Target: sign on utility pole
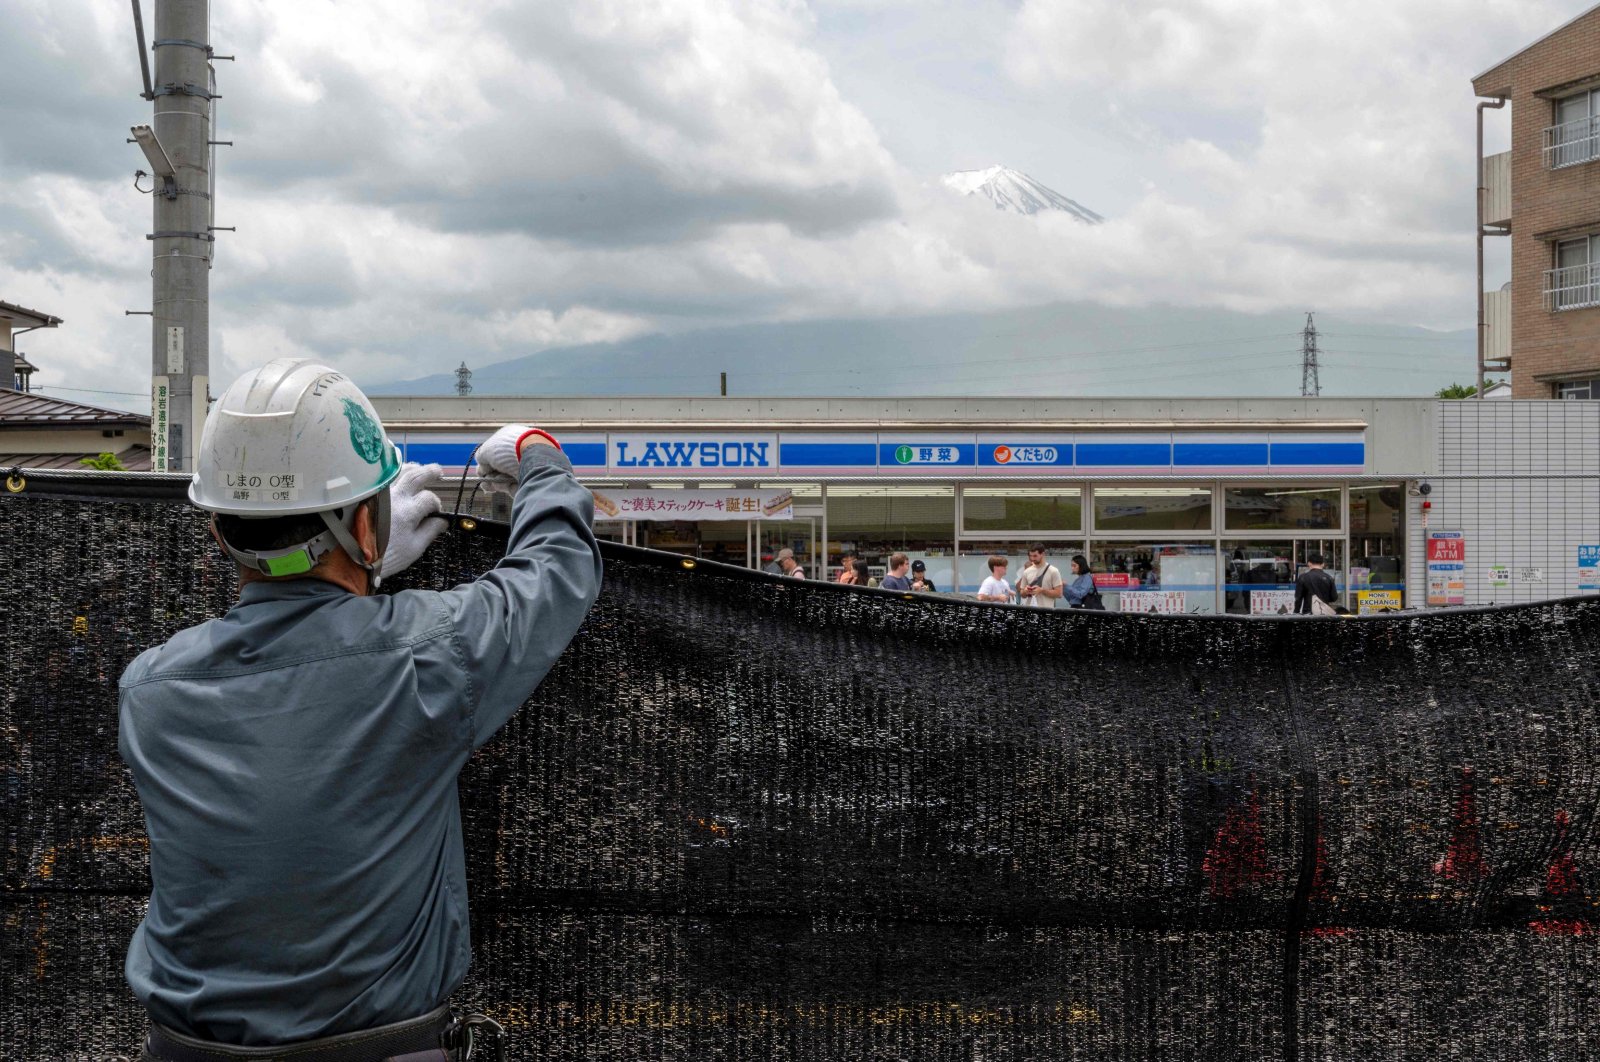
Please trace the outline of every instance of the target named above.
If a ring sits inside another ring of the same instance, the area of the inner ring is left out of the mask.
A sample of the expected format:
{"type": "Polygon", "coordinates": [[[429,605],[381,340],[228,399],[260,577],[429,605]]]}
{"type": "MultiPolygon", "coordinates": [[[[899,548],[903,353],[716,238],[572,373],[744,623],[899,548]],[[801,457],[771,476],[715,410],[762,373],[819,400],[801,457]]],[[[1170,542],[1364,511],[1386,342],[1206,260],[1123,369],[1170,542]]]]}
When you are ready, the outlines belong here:
{"type": "Polygon", "coordinates": [[[208,0],[155,0],[154,38],[151,44],[154,55],[154,141],[170,163],[171,177],[154,190],[153,252],[152,375],[153,432],[165,435],[152,444],[153,468],[158,471],[192,471],[206,412],[209,369],[209,276],[213,243],[210,165],[214,90],[209,41],[208,0]]]}

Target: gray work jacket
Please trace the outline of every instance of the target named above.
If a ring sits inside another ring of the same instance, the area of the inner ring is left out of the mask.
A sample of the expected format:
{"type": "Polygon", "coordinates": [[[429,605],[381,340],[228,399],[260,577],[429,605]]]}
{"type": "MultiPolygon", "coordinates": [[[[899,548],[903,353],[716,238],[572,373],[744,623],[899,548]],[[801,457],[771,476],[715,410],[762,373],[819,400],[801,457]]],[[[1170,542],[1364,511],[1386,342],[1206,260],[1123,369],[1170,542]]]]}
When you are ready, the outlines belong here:
{"type": "Polygon", "coordinates": [[[571,640],[600,591],[602,566],[592,528],[592,498],[554,448],[533,445],[523,454],[506,557],[478,581],[441,592],[411,590],[366,598],[312,578],[247,584],[232,610],[138,656],[120,679],[120,748],[142,800],[150,843],[152,899],[125,960],[127,980],[154,1020],[183,1033],[234,1045],[284,1044],[413,1018],[439,1006],[460,985],[469,967],[468,909],[457,777],[464,764],[522,705],[571,640]]]}

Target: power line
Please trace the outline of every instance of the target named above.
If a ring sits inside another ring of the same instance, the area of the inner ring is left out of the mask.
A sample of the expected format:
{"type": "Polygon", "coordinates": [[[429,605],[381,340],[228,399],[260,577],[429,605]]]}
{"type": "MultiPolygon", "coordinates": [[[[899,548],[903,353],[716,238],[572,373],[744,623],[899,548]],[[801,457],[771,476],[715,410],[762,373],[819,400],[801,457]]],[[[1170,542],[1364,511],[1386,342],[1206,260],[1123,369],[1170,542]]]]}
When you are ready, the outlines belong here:
{"type": "Polygon", "coordinates": [[[149,392],[126,392],[111,390],[102,390],[66,387],[55,385],[34,385],[32,389],[36,391],[43,391],[48,390],[81,393],[105,394],[149,398],[149,392]]]}
{"type": "Polygon", "coordinates": [[[1343,338],[1366,338],[1401,341],[1406,342],[1462,342],[1461,338],[1456,336],[1413,336],[1334,332],[1321,331],[1319,335],[1343,338]]]}

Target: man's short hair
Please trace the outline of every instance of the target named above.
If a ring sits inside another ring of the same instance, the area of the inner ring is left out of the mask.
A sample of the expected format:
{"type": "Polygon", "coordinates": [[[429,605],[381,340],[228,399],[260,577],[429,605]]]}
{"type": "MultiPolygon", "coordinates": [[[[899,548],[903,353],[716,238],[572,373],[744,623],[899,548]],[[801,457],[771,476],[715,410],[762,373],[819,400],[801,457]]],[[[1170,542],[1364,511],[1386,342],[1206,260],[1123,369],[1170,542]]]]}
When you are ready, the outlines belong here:
{"type": "Polygon", "coordinates": [[[1307,554],[1306,560],[1308,564],[1315,565],[1321,565],[1326,563],[1326,558],[1324,554],[1317,552],[1312,552],[1307,554]]]}
{"type": "Polygon", "coordinates": [[[889,557],[889,568],[891,571],[897,569],[908,562],[908,557],[905,553],[896,552],[889,557]]]}
{"type": "MultiPolygon", "coordinates": [[[[318,512],[261,519],[249,519],[231,514],[215,513],[214,517],[217,529],[224,540],[236,549],[249,552],[266,552],[290,548],[308,542],[329,529],[318,512]]],[[[360,503],[374,509],[378,501],[375,496],[360,503]]]]}
{"type": "Polygon", "coordinates": [[[1045,544],[1041,542],[1042,543],[1035,543],[1029,546],[1029,552],[1037,552],[1042,554],[1047,552],[1045,544]]]}
{"type": "Polygon", "coordinates": [[[289,548],[308,542],[328,529],[319,514],[314,513],[258,519],[247,519],[236,515],[215,513],[216,526],[223,539],[236,549],[252,552],[270,551],[289,548]]]}
{"type": "Polygon", "coordinates": [[[777,552],[775,560],[780,561],[787,559],[794,559],[795,554],[792,548],[784,547],[777,552]]]}
{"type": "Polygon", "coordinates": [[[1008,566],[1008,558],[998,555],[993,555],[988,558],[987,564],[991,572],[1000,567],[1008,566]]]}

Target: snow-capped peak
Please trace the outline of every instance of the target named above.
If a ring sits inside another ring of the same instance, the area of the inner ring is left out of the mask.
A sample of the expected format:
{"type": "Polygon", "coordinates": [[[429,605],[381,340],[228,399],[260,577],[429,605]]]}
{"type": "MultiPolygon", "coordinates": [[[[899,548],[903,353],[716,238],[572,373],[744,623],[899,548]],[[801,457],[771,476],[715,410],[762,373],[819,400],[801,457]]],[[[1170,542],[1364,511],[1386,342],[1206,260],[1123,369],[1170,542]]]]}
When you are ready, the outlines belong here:
{"type": "Polygon", "coordinates": [[[1062,210],[1081,222],[1092,224],[1102,222],[1104,217],[1051,189],[1023,173],[1001,166],[992,166],[985,169],[954,172],[941,176],[941,183],[952,190],[965,195],[980,195],[992,202],[996,208],[1029,215],[1048,210],[1062,210]]]}

